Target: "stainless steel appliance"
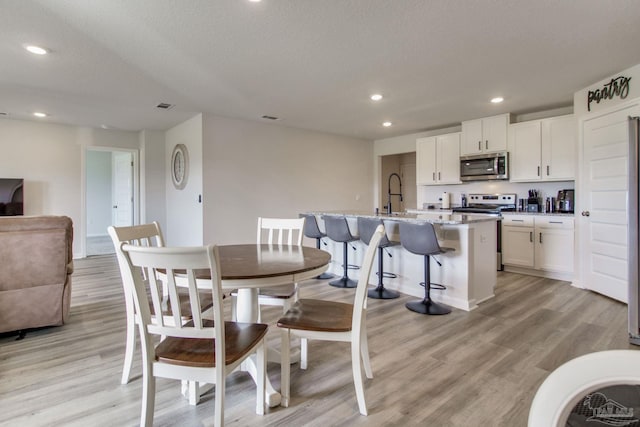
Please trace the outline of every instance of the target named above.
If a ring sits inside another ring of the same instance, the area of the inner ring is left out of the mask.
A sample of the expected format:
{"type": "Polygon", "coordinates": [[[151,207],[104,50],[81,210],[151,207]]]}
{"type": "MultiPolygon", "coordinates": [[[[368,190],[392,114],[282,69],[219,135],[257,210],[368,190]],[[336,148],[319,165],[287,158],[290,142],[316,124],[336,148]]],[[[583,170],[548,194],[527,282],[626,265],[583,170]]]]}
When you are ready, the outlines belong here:
{"type": "Polygon", "coordinates": [[[639,187],[640,159],[639,155],[640,133],[640,118],[636,117],[629,117],[629,127],[628,186],[628,207],[627,211],[628,231],[628,245],[627,249],[628,263],[628,330],[630,343],[640,346],[640,293],[638,280],[640,275],[639,248],[640,241],[639,230],[639,217],[640,211],[639,200],[639,187]]]}
{"type": "Polygon", "coordinates": [[[498,152],[496,153],[488,153],[479,155],[465,156],[460,156],[460,179],[465,182],[470,181],[501,180],[508,180],[508,152],[498,152]]]}
{"type": "Polygon", "coordinates": [[[574,207],[575,193],[573,189],[566,189],[564,190],[559,190],[556,200],[555,211],[563,213],[574,213],[574,207]]]}
{"type": "MultiPolygon", "coordinates": [[[[465,213],[479,213],[500,216],[501,212],[512,211],[516,210],[517,194],[470,194],[467,199],[467,207],[454,207],[452,212],[465,213]]],[[[497,271],[503,270],[501,248],[501,221],[497,220],[497,271]]]]}

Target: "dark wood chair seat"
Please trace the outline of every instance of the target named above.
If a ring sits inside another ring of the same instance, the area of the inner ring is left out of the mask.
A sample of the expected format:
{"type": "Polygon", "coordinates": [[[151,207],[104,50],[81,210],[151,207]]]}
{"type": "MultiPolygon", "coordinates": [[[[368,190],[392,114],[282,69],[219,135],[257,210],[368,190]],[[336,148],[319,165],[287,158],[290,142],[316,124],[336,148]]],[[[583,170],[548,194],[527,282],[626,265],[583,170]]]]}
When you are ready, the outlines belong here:
{"type": "Polygon", "coordinates": [[[277,326],[283,328],[312,331],[335,332],[346,332],[352,329],[353,304],[330,301],[310,299],[301,299],[292,306],[283,317],[278,320],[277,326]]]}
{"type": "MultiPolygon", "coordinates": [[[[196,339],[188,338],[168,337],[156,346],[156,361],[183,366],[210,368],[215,367],[214,339],[196,339]]],[[[265,337],[268,328],[267,324],[260,324],[225,322],[225,344],[226,348],[225,361],[227,365],[236,362],[253,349],[256,343],[265,337]]],[[[213,321],[207,319],[203,322],[205,327],[213,327],[213,321]]],[[[184,326],[194,326],[188,323],[184,326]]]]}

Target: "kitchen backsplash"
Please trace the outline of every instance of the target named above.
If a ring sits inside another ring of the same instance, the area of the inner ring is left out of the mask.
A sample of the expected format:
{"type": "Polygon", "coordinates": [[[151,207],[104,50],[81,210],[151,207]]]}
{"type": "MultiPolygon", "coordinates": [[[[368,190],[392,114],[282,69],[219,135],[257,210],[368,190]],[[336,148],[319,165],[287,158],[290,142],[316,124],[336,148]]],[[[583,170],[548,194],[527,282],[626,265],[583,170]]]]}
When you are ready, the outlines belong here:
{"type": "Polygon", "coordinates": [[[443,192],[450,192],[450,202],[451,206],[459,206],[461,203],[461,198],[462,194],[469,195],[469,194],[482,193],[492,194],[497,193],[515,193],[519,199],[528,197],[528,190],[533,189],[538,190],[543,201],[548,197],[556,197],[559,190],[568,189],[575,189],[575,181],[543,182],[513,183],[506,181],[496,181],[494,182],[474,182],[457,185],[429,186],[417,186],[417,208],[422,208],[424,204],[431,204],[438,205],[443,192]]]}

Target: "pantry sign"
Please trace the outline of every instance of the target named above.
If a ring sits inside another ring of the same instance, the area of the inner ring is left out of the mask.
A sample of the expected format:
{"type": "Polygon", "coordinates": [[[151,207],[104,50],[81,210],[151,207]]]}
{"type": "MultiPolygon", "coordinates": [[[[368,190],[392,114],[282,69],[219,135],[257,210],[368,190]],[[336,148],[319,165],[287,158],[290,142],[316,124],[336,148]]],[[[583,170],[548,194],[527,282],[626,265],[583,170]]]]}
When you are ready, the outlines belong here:
{"type": "Polygon", "coordinates": [[[574,94],[574,114],[577,117],[594,113],[610,111],[612,109],[635,102],[640,100],[640,64],[637,65],[619,72],[592,84],[574,94]]]}

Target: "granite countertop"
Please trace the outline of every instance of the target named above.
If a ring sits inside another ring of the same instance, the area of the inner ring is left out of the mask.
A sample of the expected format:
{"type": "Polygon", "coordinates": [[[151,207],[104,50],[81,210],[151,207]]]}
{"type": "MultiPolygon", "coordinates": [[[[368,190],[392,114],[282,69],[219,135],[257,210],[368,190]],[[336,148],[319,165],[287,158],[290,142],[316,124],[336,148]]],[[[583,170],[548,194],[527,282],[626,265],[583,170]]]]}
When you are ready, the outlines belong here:
{"type": "Polygon", "coordinates": [[[364,211],[314,211],[309,213],[320,216],[325,215],[343,215],[349,217],[356,217],[379,218],[388,221],[428,222],[436,224],[458,225],[490,221],[496,221],[501,219],[497,216],[482,214],[452,213],[448,211],[436,212],[432,212],[426,211],[418,213],[402,212],[393,213],[389,215],[385,213],[381,213],[377,214],[364,211]]]}

